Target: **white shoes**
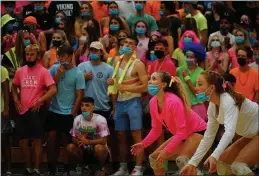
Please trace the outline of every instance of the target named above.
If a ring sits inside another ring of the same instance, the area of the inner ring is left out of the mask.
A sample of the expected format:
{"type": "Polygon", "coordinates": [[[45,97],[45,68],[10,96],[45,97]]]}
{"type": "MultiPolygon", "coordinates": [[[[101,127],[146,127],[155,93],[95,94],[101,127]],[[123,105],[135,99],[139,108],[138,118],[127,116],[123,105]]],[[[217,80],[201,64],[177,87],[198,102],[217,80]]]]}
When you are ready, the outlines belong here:
{"type": "Polygon", "coordinates": [[[120,167],[118,171],[113,174],[112,176],[128,176],[129,174],[128,170],[124,170],[124,169],[120,167]]]}
{"type": "Polygon", "coordinates": [[[143,176],[143,171],[140,171],[136,169],[133,169],[130,175],[131,176],[143,176]]]}

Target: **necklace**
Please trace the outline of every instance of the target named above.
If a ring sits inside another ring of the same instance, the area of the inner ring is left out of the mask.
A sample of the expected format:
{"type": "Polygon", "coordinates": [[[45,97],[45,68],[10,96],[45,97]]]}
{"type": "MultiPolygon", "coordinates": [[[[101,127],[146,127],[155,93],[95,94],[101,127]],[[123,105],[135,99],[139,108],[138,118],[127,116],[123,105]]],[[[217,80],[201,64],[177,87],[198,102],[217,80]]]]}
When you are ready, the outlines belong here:
{"type": "Polygon", "coordinates": [[[247,82],[249,77],[250,69],[249,69],[247,74],[246,75],[245,81],[244,84],[241,80],[240,69],[239,71],[238,78],[239,76],[239,81],[241,85],[245,85],[247,82]]]}
{"type": "MultiPolygon", "coordinates": [[[[160,65],[158,69],[158,71],[161,71],[161,67],[162,67],[164,62],[166,58],[164,58],[164,59],[160,65]]],[[[158,63],[157,65],[159,65],[159,60],[158,63]]]]}

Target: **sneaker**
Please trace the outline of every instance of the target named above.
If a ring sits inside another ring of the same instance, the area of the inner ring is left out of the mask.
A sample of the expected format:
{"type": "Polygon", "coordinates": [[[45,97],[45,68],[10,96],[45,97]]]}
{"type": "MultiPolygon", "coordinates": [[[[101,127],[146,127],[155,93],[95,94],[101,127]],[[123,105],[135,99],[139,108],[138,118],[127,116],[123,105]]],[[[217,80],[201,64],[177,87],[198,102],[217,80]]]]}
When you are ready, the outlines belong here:
{"type": "Polygon", "coordinates": [[[123,168],[118,168],[120,169],[111,176],[123,176],[127,175],[128,176],[129,174],[128,170],[124,170],[123,168]]]}
{"type": "Polygon", "coordinates": [[[45,173],[44,176],[55,176],[56,174],[52,172],[49,171],[45,173]]]}
{"type": "Polygon", "coordinates": [[[107,169],[101,168],[103,169],[98,170],[95,175],[96,176],[108,176],[108,174],[106,170],[107,169]]]}
{"type": "Polygon", "coordinates": [[[32,175],[32,170],[30,169],[25,169],[24,173],[22,174],[25,175],[32,175]]]}
{"type": "Polygon", "coordinates": [[[143,176],[143,171],[140,171],[136,169],[133,169],[130,175],[131,176],[143,176]]]}
{"type": "Polygon", "coordinates": [[[6,174],[6,176],[11,176],[13,174],[9,171],[7,171],[6,174]]]}
{"type": "Polygon", "coordinates": [[[70,176],[69,172],[64,172],[60,175],[63,176],[70,176]]]}

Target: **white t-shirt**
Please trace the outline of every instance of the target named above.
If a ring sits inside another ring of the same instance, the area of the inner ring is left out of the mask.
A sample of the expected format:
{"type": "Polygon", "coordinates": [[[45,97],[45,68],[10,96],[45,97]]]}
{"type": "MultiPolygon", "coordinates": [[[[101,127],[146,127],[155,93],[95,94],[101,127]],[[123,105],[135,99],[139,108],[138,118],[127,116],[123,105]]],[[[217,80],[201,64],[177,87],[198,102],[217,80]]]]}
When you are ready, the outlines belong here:
{"type": "Polygon", "coordinates": [[[227,93],[220,94],[220,105],[218,115],[216,112],[216,105],[212,103],[209,104],[208,113],[208,118],[207,129],[201,142],[198,148],[193,156],[189,162],[191,164],[197,167],[200,162],[204,156],[210,148],[215,138],[220,124],[224,124],[225,131],[217,147],[214,151],[211,156],[218,160],[220,156],[231,142],[235,134],[236,133],[241,136],[249,138],[258,135],[258,104],[249,100],[250,99],[245,99],[240,109],[240,111],[236,105],[235,106],[235,102],[231,96],[227,93]]]}
{"type": "Polygon", "coordinates": [[[136,13],[135,4],[135,2],[133,1],[128,1],[125,0],[121,1],[116,1],[117,5],[118,4],[120,11],[119,16],[126,19],[127,18],[131,15],[136,13]]]}
{"type": "Polygon", "coordinates": [[[110,135],[110,134],[106,119],[102,116],[94,113],[92,118],[91,121],[88,121],[83,118],[82,114],[78,115],[74,120],[73,127],[70,132],[73,137],[75,137],[79,135],[80,134],[86,134],[88,139],[99,139],[110,135]]]}

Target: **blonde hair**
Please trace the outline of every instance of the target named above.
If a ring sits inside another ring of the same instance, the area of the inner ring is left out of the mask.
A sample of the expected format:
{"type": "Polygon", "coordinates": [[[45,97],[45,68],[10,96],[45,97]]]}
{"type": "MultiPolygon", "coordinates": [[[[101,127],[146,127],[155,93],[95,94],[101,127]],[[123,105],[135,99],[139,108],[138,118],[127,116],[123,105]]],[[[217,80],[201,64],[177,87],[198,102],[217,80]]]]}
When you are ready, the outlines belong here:
{"type": "Polygon", "coordinates": [[[185,87],[181,81],[178,77],[173,77],[174,81],[172,81],[172,78],[170,74],[166,72],[162,72],[158,71],[160,72],[156,72],[160,75],[161,81],[167,83],[167,85],[165,89],[164,90],[165,92],[169,92],[173,93],[179,97],[183,102],[185,108],[188,113],[191,112],[191,105],[188,94],[187,93],[185,87]]]}
{"type": "Polygon", "coordinates": [[[249,39],[248,32],[241,28],[238,29],[237,28],[234,32],[234,36],[236,36],[238,32],[240,32],[244,34],[244,37],[245,41],[243,45],[251,46],[250,45],[249,39]]]}
{"type": "Polygon", "coordinates": [[[219,35],[215,34],[216,35],[213,35],[210,39],[208,43],[208,51],[211,51],[212,49],[211,45],[212,41],[213,38],[217,37],[218,38],[221,45],[220,50],[220,51],[224,50],[222,48],[223,44],[221,43],[219,35]]]}
{"type": "MultiPolygon", "coordinates": [[[[52,37],[54,34],[59,34],[61,36],[62,40],[63,41],[65,42],[61,44],[64,45],[70,45],[65,32],[61,30],[57,30],[53,33],[52,37]]],[[[52,38],[51,41],[50,48],[52,48],[53,47],[52,38]]]]}

